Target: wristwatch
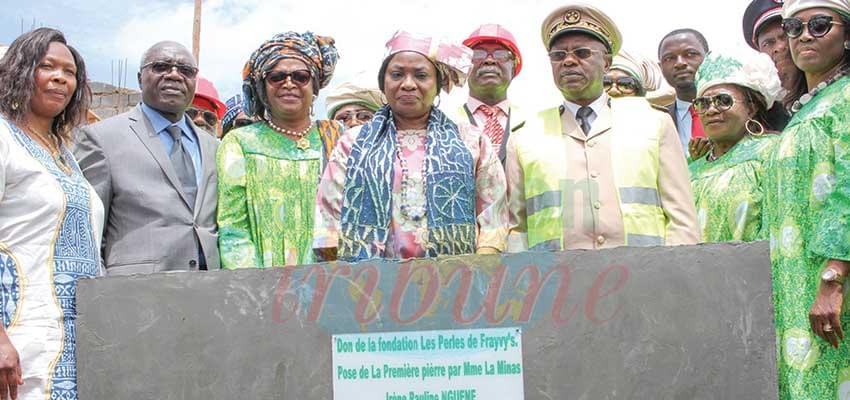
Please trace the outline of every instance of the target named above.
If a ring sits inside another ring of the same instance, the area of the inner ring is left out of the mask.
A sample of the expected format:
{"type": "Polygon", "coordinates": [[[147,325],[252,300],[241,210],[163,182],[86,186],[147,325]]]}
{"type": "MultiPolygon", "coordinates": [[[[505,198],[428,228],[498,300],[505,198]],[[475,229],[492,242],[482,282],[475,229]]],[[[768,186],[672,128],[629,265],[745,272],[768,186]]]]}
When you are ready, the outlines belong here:
{"type": "Polygon", "coordinates": [[[821,276],[821,280],[826,283],[837,283],[841,285],[845,283],[847,277],[840,274],[832,268],[827,268],[823,270],[821,276]]]}

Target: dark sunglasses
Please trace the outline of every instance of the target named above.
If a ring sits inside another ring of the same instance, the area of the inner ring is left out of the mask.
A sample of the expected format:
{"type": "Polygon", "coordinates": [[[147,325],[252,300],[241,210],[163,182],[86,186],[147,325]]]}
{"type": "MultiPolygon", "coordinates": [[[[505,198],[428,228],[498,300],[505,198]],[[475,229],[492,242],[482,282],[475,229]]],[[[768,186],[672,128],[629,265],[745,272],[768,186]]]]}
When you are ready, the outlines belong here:
{"type": "Polygon", "coordinates": [[[163,75],[169,73],[173,70],[176,69],[180,75],[184,76],[185,78],[192,79],[196,77],[199,69],[190,65],[175,63],[160,61],[152,61],[142,66],[141,69],[149,68],[154,73],[158,75],[163,75]]]}
{"type": "Polygon", "coordinates": [[[627,93],[634,93],[640,90],[640,85],[636,79],[632,77],[623,77],[613,80],[608,77],[603,77],[603,86],[606,91],[610,90],[614,86],[616,86],[620,92],[627,93]]]}
{"type": "Polygon", "coordinates": [[[310,81],[312,76],[309,70],[301,69],[290,72],[278,71],[269,73],[265,79],[270,83],[276,85],[281,84],[289,78],[291,82],[301,87],[306,86],[310,81]]]}
{"type": "Polygon", "coordinates": [[[355,119],[360,122],[367,122],[372,119],[374,114],[370,111],[361,110],[361,111],[354,112],[350,111],[339,115],[335,117],[336,120],[344,124],[350,121],[354,121],[355,119]]]}
{"type": "Polygon", "coordinates": [[[786,36],[793,39],[799,37],[803,32],[804,26],[807,27],[809,33],[812,37],[819,38],[825,36],[831,29],[833,25],[843,25],[843,23],[833,21],[833,16],[823,15],[818,15],[809,19],[807,23],[796,17],[782,19],[781,25],[786,36]]]}
{"type": "Polygon", "coordinates": [[[473,49],[472,61],[481,61],[485,60],[488,56],[492,56],[494,60],[501,62],[507,61],[513,59],[513,55],[510,51],[501,49],[492,51],[493,52],[482,49],[473,49]]]}
{"type": "Polygon", "coordinates": [[[589,59],[593,54],[598,53],[602,53],[600,51],[588,48],[578,48],[571,51],[559,50],[553,50],[548,53],[551,62],[560,62],[564,60],[571,54],[575,55],[579,59],[589,59]]]}
{"type": "Polygon", "coordinates": [[[702,96],[697,98],[693,101],[693,105],[696,112],[700,114],[706,114],[712,105],[720,112],[724,112],[730,109],[734,105],[737,100],[729,94],[721,93],[714,96],[702,96]]]}
{"type": "Polygon", "coordinates": [[[218,119],[217,115],[213,112],[205,110],[201,110],[191,107],[186,110],[186,114],[189,118],[194,120],[200,113],[204,120],[209,126],[214,127],[218,124],[218,119]]]}

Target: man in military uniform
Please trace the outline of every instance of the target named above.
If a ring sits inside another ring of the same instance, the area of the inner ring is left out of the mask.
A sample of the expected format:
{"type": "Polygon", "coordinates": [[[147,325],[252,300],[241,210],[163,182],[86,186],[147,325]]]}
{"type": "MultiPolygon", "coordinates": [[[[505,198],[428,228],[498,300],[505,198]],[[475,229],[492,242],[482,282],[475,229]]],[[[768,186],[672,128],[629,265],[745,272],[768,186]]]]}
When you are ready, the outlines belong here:
{"type": "Polygon", "coordinates": [[[584,5],[568,5],[555,10],[544,20],[541,37],[549,53],[554,81],[564,97],[563,105],[543,111],[527,121],[521,132],[509,139],[506,164],[511,222],[510,250],[600,249],[625,245],[638,246],[691,244],[699,242],[699,232],[686,163],[675,128],[669,116],[652,109],[644,99],[633,97],[610,99],[603,89],[603,78],[621,44],[621,35],[612,20],[598,9],[584,5]]]}

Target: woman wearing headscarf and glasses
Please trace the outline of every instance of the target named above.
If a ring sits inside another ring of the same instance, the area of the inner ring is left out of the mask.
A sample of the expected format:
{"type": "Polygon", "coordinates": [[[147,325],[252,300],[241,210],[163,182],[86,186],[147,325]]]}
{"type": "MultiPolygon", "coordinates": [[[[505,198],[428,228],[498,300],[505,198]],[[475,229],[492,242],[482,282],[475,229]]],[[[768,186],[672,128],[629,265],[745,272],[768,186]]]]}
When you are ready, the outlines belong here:
{"type": "Polygon", "coordinates": [[[347,132],[336,148],[322,179],[317,199],[317,222],[314,246],[323,259],[353,261],[375,258],[401,259],[477,253],[497,253],[504,249],[507,230],[506,185],[501,163],[488,138],[479,129],[466,125],[458,126],[434,105],[440,89],[448,92],[456,85],[462,85],[471,66],[471,50],[465,46],[446,43],[400,31],[387,44],[388,54],[380,68],[378,83],[389,104],[378,111],[370,122],[347,132]]]}
{"type": "Polygon", "coordinates": [[[315,199],[318,181],[343,128],[337,121],[312,120],[312,105],[320,89],[326,87],[332,77],[338,56],[333,39],[310,33],[286,32],[275,36],[261,45],[252,55],[243,69],[245,106],[247,114],[258,119],[257,123],[230,131],[222,142],[217,155],[219,201],[218,208],[219,244],[223,268],[268,267],[311,263],[315,199]]]}
{"type": "Polygon", "coordinates": [[[701,235],[703,242],[752,241],[767,238],[762,225],[764,165],[778,137],[767,122],[766,112],[780,96],[782,89],[775,66],[768,56],[748,49],[738,52],[719,53],[715,51],[707,54],[696,74],[697,97],[693,102],[711,146],[707,155],[698,158],[689,164],[690,176],[701,235]]]}
{"type": "Polygon", "coordinates": [[[603,86],[610,97],[622,97],[629,96],[644,97],[647,93],[658,89],[662,78],[660,67],[655,63],[649,59],[631,54],[621,50],[613,57],[611,66],[603,79],[603,86]]]}
{"type": "Polygon", "coordinates": [[[778,377],[780,399],[825,399],[844,398],[850,384],[850,344],[843,336],[850,324],[844,303],[845,280],[850,270],[850,81],[848,63],[850,51],[850,0],[789,0],[784,3],[782,27],[788,38],[794,64],[804,73],[806,88],[796,94],[790,109],[792,116],[769,159],[765,193],[765,218],[770,235],[776,332],[780,352],[778,377]]]}

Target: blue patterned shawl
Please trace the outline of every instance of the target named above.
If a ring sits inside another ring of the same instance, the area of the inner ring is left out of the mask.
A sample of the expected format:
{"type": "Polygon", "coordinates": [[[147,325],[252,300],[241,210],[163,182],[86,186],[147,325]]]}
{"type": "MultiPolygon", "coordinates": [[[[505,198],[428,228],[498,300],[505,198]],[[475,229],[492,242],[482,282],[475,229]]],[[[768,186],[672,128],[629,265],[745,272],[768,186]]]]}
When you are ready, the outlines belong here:
{"type": "MultiPolygon", "coordinates": [[[[397,140],[397,132],[389,106],[384,106],[376,113],[371,122],[363,126],[352,148],[346,168],[346,176],[341,214],[341,230],[339,248],[339,259],[346,261],[355,261],[384,256],[392,216],[391,207],[397,140]]],[[[429,234],[426,250],[428,256],[467,254],[473,253],[476,245],[475,222],[476,197],[473,158],[460,136],[457,126],[444,113],[433,107],[429,116],[425,163],[427,221],[429,234]]]]}

